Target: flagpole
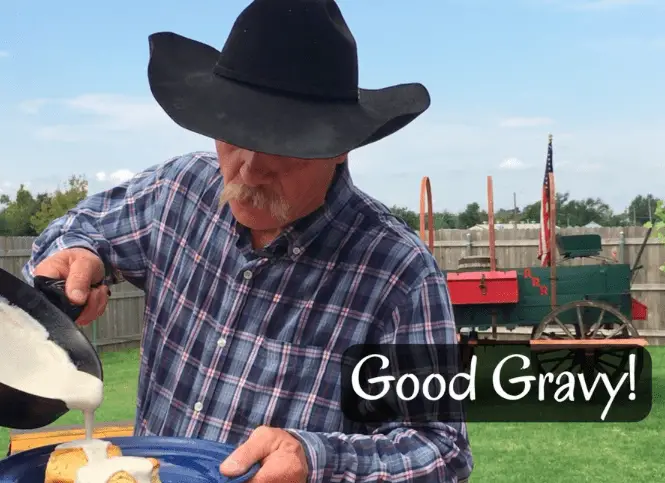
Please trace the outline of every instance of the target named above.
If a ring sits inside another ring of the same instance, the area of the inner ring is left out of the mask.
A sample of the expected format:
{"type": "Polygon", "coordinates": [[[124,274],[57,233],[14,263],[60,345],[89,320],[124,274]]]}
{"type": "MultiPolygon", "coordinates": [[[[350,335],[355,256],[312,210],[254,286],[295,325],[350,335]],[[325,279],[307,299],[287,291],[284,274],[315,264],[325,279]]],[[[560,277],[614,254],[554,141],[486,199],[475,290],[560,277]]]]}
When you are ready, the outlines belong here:
{"type": "MultiPolygon", "coordinates": [[[[550,251],[549,258],[551,285],[550,294],[551,292],[551,304],[552,308],[556,307],[557,301],[556,267],[556,255],[557,251],[556,240],[556,216],[557,212],[556,201],[556,193],[554,175],[553,171],[548,173],[549,181],[549,209],[550,217],[549,221],[550,225],[550,238],[549,249],[550,251]]],[[[553,137],[551,133],[547,139],[551,146],[553,137]]]]}
{"type": "Polygon", "coordinates": [[[488,208],[488,219],[489,241],[490,271],[495,271],[496,269],[495,230],[494,211],[493,188],[493,183],[492,176],[487,176],[487,186],[488,208]]]}

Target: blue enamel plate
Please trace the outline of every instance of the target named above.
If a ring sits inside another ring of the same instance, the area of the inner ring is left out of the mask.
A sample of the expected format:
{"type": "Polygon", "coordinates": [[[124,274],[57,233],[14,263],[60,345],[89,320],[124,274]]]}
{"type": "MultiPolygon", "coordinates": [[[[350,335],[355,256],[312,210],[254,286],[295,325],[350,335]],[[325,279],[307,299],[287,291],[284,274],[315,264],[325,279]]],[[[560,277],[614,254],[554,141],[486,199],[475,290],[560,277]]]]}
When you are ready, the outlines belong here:
{"type": "MultiPolygon", "coordinates": [[[[207,440],[163,437],[120,437],[104,439],[120,447],[124,456],[154,457],[160,461],[160,478],[163,483],[245,483],[259,471],[259,464],[251,468],[249,472],[239,477],[229,479],[219,472],[219,467],[222,461],[231,454],[236,447],[207,440]]],[[[18,453],[0,461],[0,483],[43,483],[45,476],[45,470],[49,457],[56,445],[50,445],[18,453]]]]}

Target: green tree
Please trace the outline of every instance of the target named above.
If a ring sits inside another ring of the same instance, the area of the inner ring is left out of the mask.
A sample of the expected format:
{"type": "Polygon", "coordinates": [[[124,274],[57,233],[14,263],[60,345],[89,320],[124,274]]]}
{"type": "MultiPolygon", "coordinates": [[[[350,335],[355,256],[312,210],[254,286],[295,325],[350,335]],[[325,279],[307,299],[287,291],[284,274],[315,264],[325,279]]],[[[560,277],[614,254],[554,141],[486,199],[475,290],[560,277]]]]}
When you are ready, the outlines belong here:
{"type": "Polygon", "coordinates": [[[420,228],[420,215],[415,212],[405,207],[394,206],[389,210],[396,216],[400,218],[406,222],[414,231],[418,231],[420,228]]]}
{"type": "Polygon", "coordinates": [[[6,205],[2,213],[3,221],[0,226],[4,231],[5,236],[35,236],[38,234],[30,221],[32,216],[38,211],[41,204],[48,199],[48,194],[43,193],[35,197],[21,184],[13,201],[8,195],[0,195],[0,204],[6,205]]]}
{"type": "Polygon", "coordinates": [[[589,223],[594,222],[604,226],[609,225],[613,215],[613,213],[609,205],[598,198],[588,198],[583,200],[571,200],[562,205],[557,216],[561,223],[570,226],[583,226],[589,223]]]}
{"type": "MultiPolygon", "coordinates": [[[[589,198],[581,200],[571,199],[570,194],[567,192],[556,194],[556,212],[557,224],[560,226],[583,226],[591,222],[595,222],[603,226],[616,226],[625,224],[625,217],[620,214],[615,216],[608,204],[599,198],[589,198]]],[[[541,200],[536,202],[528,205],[522,211],[521,221],[525,223],[536,223],[540,221],[541,200]]]]}
{"type": "Polygon", "coordinates": [[[81,201],[86,198],[88,190],[88,184],[85,178],[73,176],[68,181],[68,187],[64,190],[58,189],[48,198],[43,201],[36,213],[31,216],[30,221],[36,232],[40,233],[55,219],[64,215],[81,201]]]}
{"type": "Polygon", "coordinates": [[[488,219],[488,215],[485,211],[480,209],[480,205],[476,202],[468,203],[465,210],[458,215],[458,228],[469,228],[487,221],[488,219]]]}
{"type": "Polygon", "coordinates": [[[446,211],[441,212],[436,212],[433,214],[434,220],[435,229],[454,229],[458,227],[458,215],[454,213],[446,211]]]}
{"type": "Polygon", "coordinates": [[[625,217],[630,224],[639,225],[653,220],[658,203],[664,201],[654,197],[651,193],[645,196],[641,195],[636,196],[631,202],[627,208],[624,214],[625,217]]]}
{"type": "Polygon", "coordinates": [[[518,221],[521,219],[522,215],[519,210],[503,208],[496,210],[494,215],[495,223],[500,223],[505,224],[510,223],[514,221],[518,221]]]}
{"type": "MultiPolygon", "coordinates": [[[[646,227],[652,227],[652,236],[654,236],[664,244],[665,244],[665,203],[661,200],[657,200],[654,208],[653,215],[653,221],[650,221],[645,224],[646,227]]],[[[665,261],[663,261],[663,264],[659,267],[662,272],[665,272],[665,261]]]]}

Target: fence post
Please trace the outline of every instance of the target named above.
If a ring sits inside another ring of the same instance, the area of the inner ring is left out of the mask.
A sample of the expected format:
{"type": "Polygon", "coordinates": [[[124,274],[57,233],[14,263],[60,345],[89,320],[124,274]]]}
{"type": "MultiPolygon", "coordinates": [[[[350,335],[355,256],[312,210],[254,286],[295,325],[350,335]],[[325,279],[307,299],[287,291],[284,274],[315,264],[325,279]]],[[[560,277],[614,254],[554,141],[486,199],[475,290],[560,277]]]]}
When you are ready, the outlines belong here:
{"type": "Polygon", "coordinates": [[[626,254],[625,245],[626,243],[624,231],[620,231],[620,239],[619,248],[620,254],[619,254],[622,265],[626,263],[626,254]]]}

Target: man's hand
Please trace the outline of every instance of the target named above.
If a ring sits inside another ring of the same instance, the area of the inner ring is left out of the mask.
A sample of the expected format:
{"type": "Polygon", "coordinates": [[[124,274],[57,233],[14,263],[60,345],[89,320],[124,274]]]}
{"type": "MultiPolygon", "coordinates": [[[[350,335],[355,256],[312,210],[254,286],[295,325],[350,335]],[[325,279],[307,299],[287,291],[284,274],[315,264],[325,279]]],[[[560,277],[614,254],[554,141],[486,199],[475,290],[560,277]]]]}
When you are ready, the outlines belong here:
{"type": "Polygon", "coordinates": [[[65,280],[65,291],[67,296],[72,303],[79,305],[88,304],[76,321],[80,325],[87,325],[102,315],[105,310],[108,301],[109,293],[108,287],[104,285],[91,289],[91,285],[98,283],[104,278],[104,266],[102,260],[92,252],[83,248],[71,248],[57,252],[44,260],[36,266],[34,274],[51,278],[65,280]]]}
{"type": "Polygon", "coordinates": [[[249,483],[306,483],[308,474],[308,465],[305,453],[299,441],[286,431],[280,429],[261,426],[254,430],[246,442],[239,446],[220,466],[220,472],[227,477],[237,477],[247,472],[253,464],[260,462],[261,468],[249,483]]]}

